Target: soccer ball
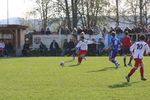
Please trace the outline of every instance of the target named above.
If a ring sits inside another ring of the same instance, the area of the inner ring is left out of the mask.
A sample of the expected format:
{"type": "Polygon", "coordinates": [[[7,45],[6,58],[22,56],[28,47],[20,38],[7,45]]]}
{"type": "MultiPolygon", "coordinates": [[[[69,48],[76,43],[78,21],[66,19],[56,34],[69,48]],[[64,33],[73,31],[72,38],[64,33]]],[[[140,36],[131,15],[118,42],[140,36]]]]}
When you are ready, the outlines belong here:
{"type": "Polygon", "coordinates": [[[64,61],[62,61],[61,63],[60,61],[60,66],[64,66],[64,61]]]}

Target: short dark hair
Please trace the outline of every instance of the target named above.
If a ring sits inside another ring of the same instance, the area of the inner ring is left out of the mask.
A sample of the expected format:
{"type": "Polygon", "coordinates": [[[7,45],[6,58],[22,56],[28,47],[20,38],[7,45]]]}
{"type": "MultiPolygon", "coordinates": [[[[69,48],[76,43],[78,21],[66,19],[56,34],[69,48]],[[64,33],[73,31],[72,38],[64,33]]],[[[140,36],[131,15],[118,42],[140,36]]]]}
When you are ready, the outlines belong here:
{"type": "Polygon", "coordinates": [[[143,41],[145,40],[145,36],[143,35],[141,35],[139,39],[143,41]]]}
{"type": "Polygon", "coordinates": [[[113,31],[111,34],[114,38],[116,36],[116,32],[113,31]]]}

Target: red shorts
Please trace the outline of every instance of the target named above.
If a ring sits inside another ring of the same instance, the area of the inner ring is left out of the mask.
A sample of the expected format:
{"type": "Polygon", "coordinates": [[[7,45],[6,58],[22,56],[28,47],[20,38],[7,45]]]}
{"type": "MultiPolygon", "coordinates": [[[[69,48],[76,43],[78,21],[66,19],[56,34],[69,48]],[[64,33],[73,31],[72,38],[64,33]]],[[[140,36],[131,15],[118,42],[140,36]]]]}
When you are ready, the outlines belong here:
{"type": "Polygon", "coordinates": [[[142,59],[137,58],[133,59],[135,60],[135,67],[139,67],[138,66],[143,64],[143,63],[142,59]]]}
{"type": "Polygon", "coordinates": [[[78,56],[86,55],[87,54],[87,50],[80,50],[78,54],[78,56]]]}

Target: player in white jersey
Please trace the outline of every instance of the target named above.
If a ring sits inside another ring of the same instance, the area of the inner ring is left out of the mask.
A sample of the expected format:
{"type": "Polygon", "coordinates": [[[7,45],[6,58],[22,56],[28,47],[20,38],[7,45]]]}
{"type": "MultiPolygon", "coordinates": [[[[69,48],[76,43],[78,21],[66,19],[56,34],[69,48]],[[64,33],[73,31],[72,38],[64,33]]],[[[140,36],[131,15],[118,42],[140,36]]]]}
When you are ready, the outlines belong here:
{"type": "Polygon", "coordinates": [[[141,80],[146,80],[148,79],[144,78],[144,65],[142,60],[143,58],[143,57],[145,50],[147,55],[150,51],[148,44],[145,42],[144,43],[145,38],[146,37],[142,35],[141,37],[140,35],[140,41],[136,42],[130,47],[130,51],[132,52],[133,57],[135,61],[135,63],[134,68],[131,69],[129,73],[126,77],[126,78],[129,83],[130,79],[130,76],[136,71],[139,66],[140,66],[141,80]]]}
{"type": "Polygon", "coordinates": [[[78,65],[80,65],[82,61],[82,60],[88,52],[88,44],[98,44],[93,41],[87,40],[86,41],[82,35],[80,38],[80,40],[76,46],[76,49],[80,50],[78,52],[78,65]]]}

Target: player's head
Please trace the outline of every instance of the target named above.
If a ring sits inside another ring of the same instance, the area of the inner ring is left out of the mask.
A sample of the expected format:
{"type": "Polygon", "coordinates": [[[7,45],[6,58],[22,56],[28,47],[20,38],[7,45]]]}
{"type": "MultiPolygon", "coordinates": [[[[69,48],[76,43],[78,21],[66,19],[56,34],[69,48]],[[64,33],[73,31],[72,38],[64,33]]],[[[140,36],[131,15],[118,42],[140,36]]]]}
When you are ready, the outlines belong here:
{"type": "Polygon", "coordinates": [[[84,36],[85,34],[86,33],[82,32],[81,31],[80,36],[84,36]]]}
{"type": "Polygon", "coordinates": [[[84,40],[84,37],[82,36],[81,35],[80,40],[84,40]]]}
{"type": "Polygon", "coordinates": [[[141,35],[139,39],[140,41],[144,41],[145,40],[145,36],[143,35],[141,35]]]}
{"type": "Polygon", "coordinates": [[[114,38],[116,36],[116,32],[113,31],[111,34],[114,38]]]}

